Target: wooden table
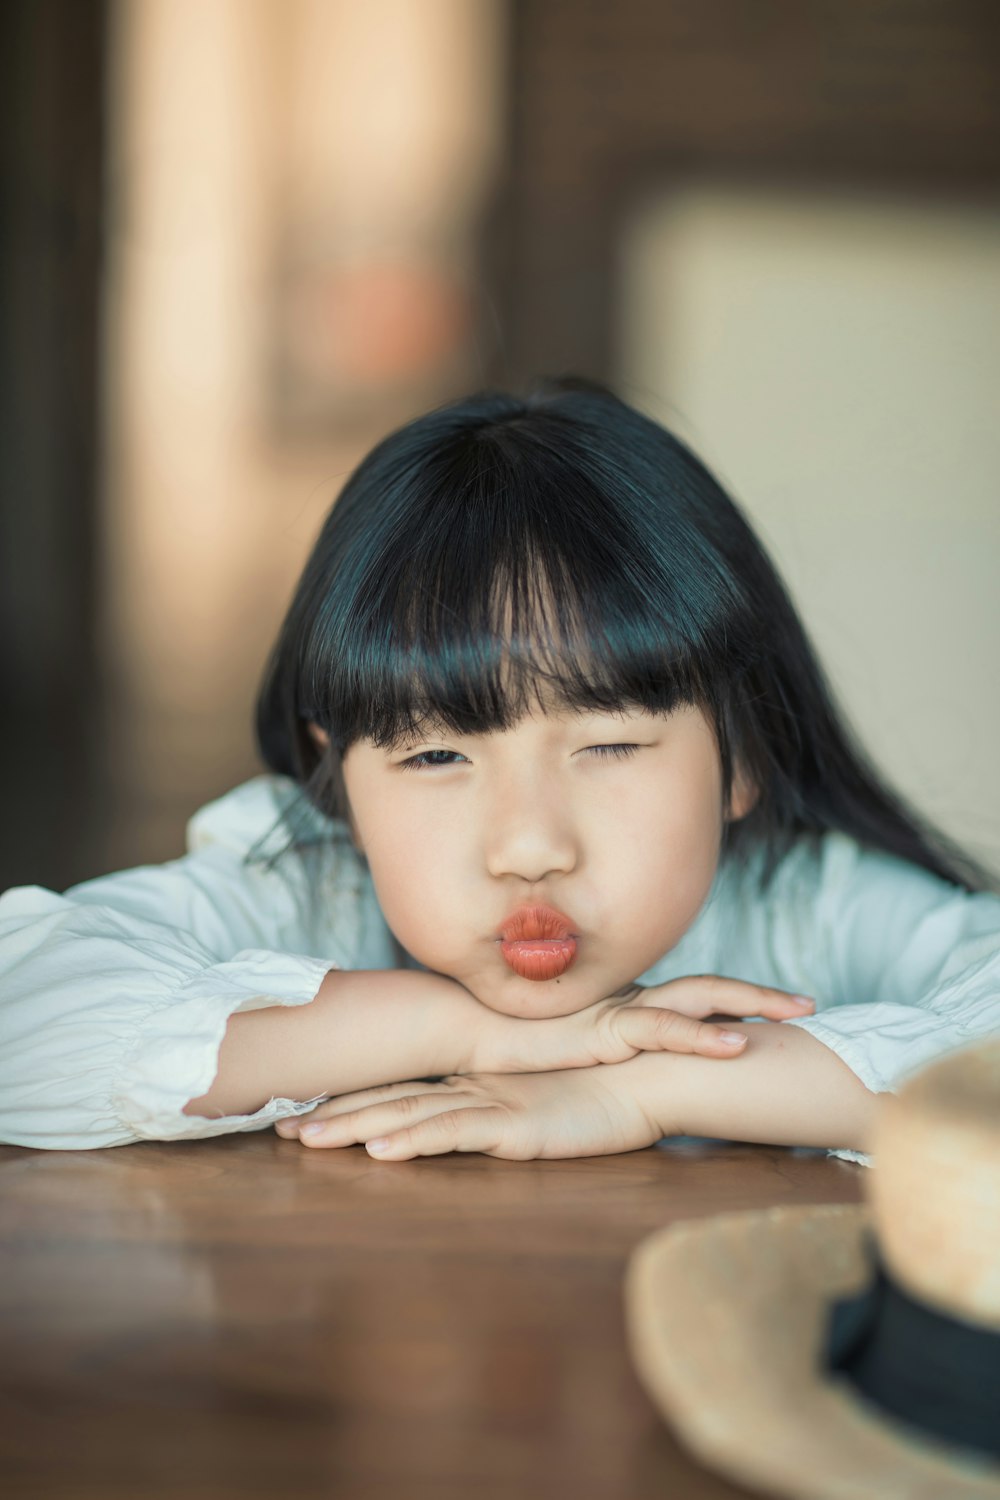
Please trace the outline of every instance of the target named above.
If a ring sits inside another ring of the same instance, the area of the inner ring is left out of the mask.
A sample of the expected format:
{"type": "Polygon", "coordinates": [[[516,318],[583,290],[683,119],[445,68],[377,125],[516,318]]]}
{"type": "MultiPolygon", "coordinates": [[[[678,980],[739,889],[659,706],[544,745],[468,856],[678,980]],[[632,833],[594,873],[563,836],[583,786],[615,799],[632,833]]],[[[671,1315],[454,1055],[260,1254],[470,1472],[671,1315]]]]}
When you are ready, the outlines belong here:
{"type": "Polygon", "coordinates": [[[673,1220],[770,1205],[861,1201],[867,1169],[816,1153],[740,1144],[679,1142],[621,1156],[520,1164],[461,1154],[394,1164],[374,1162],[361,1148],[313,1152],[268,1132],[187,1143],[152,1143],[94,1152],[47,1152],[0,1146],[0,1492],[10,1500],[296,1500],[304,1496],[356,1500],[592,1500],[719,1500],[749,1494],[707,1471],[680,1447],[636,1380],[624,1340],[621,1286],[626,1256],[643,1236],[673,1220]]]}

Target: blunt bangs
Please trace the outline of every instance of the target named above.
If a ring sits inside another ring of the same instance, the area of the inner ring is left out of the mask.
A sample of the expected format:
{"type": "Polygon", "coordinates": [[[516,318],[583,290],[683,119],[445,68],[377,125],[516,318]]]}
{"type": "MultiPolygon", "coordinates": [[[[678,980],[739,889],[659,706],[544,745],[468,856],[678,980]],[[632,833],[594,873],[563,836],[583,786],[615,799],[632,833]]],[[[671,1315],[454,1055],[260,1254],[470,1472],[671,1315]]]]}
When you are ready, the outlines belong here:
{"type": "Polygon", "coordinates": [[[553,456],[553,442],[504,441],[508,429],[496,428],[457,443],[449,458],[411,476],[411,491],[389,538],[377,546],[350,600],[343,600],[339,628],[333,633],[321,616],[308,636],[301,665],[302,715],[324,728],[341,754],[360,738],[386,749],[416,739],[431,725],[470,736],[507,730],[532,710],[615,711],[627,707],[662,713],[706,699],[705,665],[712,649],[675,607],[683,592],[670,570],[656,563],[611,483],[598,488],[565,451],[553,456]]]}

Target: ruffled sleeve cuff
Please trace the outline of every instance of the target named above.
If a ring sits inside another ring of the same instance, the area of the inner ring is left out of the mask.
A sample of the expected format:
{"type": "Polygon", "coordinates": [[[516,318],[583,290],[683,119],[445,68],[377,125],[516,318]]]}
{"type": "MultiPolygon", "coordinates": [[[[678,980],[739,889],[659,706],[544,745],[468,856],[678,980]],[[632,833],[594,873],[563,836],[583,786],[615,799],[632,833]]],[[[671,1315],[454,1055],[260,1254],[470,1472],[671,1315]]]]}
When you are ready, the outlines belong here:
{"type": "Polygon", "coordinates": [[[210,1118],[182,1114],[185,1104],[207,1093],[217,1074],[219,1052],[229,1018],[237,1013],[281,1005],[303,1005],[315,999],[326,973],[338,966],[325,959],[246,949],[232,959],[196,973],[174,991],[169,1004],[157,1006],[140,1019],[135,1039],[125,1052],[113,1084],[112,1109],[131,1139],[181,1140],[260,1130],[279,1119],[307,1112],[328,1095],[302,1101],[274,1097],[253,1114],[210,1118]]]}

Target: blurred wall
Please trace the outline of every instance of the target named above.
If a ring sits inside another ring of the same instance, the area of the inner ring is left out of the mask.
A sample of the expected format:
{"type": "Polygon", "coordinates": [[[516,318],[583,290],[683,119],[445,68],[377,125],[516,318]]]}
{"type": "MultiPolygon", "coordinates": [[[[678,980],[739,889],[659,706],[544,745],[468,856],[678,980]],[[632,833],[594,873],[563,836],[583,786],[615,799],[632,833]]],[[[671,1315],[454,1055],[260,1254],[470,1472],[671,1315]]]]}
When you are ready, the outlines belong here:
{"type": "Polygon", "coordinates": [[[621,243],[621,391],[689,441],[745,509],[786,580],[848,715],[885,773],[942,827],[1000,872],[1000,785],[995,750],[1000,738],[1000,207],[945,205],[873,195],[690,184],[667,188],[638,207],[621,243]]]}

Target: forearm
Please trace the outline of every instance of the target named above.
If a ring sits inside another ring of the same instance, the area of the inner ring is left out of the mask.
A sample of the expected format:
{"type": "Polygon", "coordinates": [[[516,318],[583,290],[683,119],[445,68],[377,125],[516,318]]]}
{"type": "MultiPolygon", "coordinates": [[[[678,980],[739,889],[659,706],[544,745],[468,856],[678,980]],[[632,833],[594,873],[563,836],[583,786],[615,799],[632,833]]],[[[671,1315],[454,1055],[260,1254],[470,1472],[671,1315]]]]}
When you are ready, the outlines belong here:
{"type": "Polygon", "coordinates": [[[462,1065],[477,1002],[455,982],[431,973],[405,970],[329,971],[312,1003],[298,1006],[279,1005],[231,1015],[220,1049],[217,1074],[207,1094],[191,1100],[182,1113],[213,1118],[257,1112],[272,1096],[306,1100],[322,1094],[342,1094],[379,1084],[457,1072],[462,1065]]]}
{"type": "Polygon", "coordinates": [[[740,1056],[723,1061],[696,1055],[645,1053],[622,1065],[622,1080],[663,1135],[681,1134],[764,1143],[868,1150],[876,1097],[832,1050],[798,1027],[787,1027],[776,1021],[730,1027],[746,1032],[749,1044],[740,1056]]]}

